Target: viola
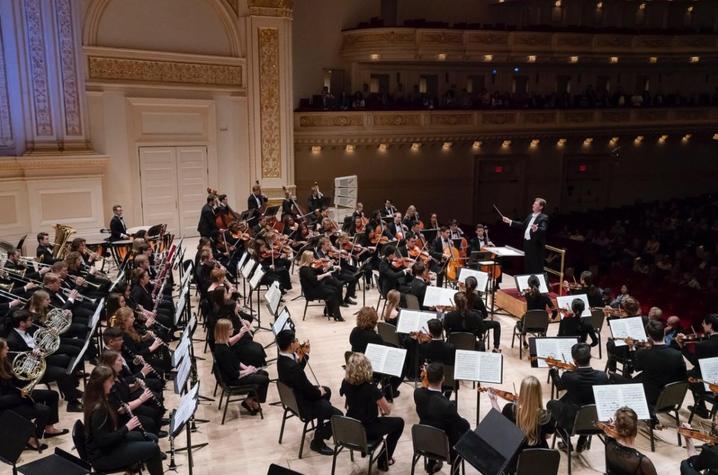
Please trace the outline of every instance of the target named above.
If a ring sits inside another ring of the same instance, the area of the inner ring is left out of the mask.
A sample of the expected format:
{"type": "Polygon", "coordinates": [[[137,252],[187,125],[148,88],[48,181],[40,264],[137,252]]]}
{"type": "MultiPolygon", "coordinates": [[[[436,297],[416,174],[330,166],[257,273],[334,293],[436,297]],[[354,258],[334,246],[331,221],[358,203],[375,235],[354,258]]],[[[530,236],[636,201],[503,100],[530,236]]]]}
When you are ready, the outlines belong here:
{"type": "Polygon", "coordinates": [[[688,378],[689,383],[696,384],[701,384],[699,383],[707,384],[709,388],[710,391],[716,394],[718,394],[718,382],[716,383],[711,383],[699,378],[691,377],[688,378]]]}
{"type": "Polygon", "coordinates": [[[507,391],[486,386],[477,387],[478,392],[491,392],[497,396],[507,401],[512,402],[518,401],[519,395],[508,391],[507,391]]]}
{"type": "Polygon", "coordinates": [[[410,257],[416,260],[419,260],[426,264],[432,259],[431,255],[418,246],[415,246],[407,250],[410,257]]]}
{"type": "Polygon", "coordinates": [[[676,337],[677,341],[681,344],[689,343],[693,343],[704,340],[705,339],[710,337],[706,335],[701,335],[694,333],[693,334],[685,335],[679,335],[676,337]]]}
{"type": "Polygon", "coordinates": [[[541,360],[545,361],[548,366],[554,368],[570,371],[576,371],[576,366],[572,363],[565,362],[552,357],[531,356],[529,359],[532,361],[541,360]]]}

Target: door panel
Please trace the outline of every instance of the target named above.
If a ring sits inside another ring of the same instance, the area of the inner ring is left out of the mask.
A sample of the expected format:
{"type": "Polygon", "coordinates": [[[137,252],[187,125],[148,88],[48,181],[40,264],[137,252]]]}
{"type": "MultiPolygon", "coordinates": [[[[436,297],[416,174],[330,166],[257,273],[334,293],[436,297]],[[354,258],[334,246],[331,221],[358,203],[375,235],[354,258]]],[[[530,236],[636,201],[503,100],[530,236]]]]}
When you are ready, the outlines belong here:
{"type": "Polygon", "coordinates": [[[169,232],[177,233],[179,226],[177,199],[178,194],[177,181],[176,149],[172,147],[141,147],[139,151],[142,200],[143,225],[166,224],[169,232]]]}
{"type": "Polygon", "coordinates": [[[197,227],[201,209],[206,201],[207,191],[207,151],[205,147],[178,147],[177,152],[178,164],[179,216],[180,234],[184,237],[198,236],[197,227]]]}

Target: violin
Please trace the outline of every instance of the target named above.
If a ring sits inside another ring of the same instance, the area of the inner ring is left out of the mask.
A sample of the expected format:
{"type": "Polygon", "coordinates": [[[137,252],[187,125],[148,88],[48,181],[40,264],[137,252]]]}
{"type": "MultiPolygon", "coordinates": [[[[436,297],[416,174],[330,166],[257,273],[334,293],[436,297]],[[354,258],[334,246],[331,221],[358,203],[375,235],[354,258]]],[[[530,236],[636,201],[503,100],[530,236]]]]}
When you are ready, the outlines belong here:
{"type": "Polygon", "coordinates": [[[295,352],[296,355],[299,361],[304,360],[306,356],[310,354],[311,348],[310,341],[308,340],[299,345],[299,346],[295,352]]]}
{"type": "Polygon", "coordinates": [[[679,344],[692,343],[698,342],[710,337],[707,335],[701,335],[694,333],[693,334],[685,335],[679,334],[676,338],[679,344]]]}
{"type": "Polygon", "coordinates": [[[550,367],[568,371],[576,371],[576,365],[572,363],[565,362],[552,357],[531,356],[529,359],[532,361],[541,360],[545,361],[548,366],[550,367]]]}
{"type": "Polygon", "coordinates": [[[409,336],[413,339],[418,340],[416,341],[421,344],[430,342],[432,337],[428,334],[424,332],[420,331],[414,331],[409,333],[409,336]]]}
{"type": "Polygon", "coordinates": [[[624,338],[612,338],[615,340],[623,341],[626,345],[638,348],[651,348],[653,344],[650,340],[642,341],[644,340],[635,340],[629,336],[624,338]]]}
{"type": "Polygon", "coordinates": [[[315,269],[324,269],[334,264],[333,263],[329,258],[322,258],[320,259],[316,259],[312,262],[311,267],[315,269]]]}
{"type": "Polygon", "coordinates": [[[614,425],[598,421],[593,425],[597,428],[604,432],[605,435],[614,439],[618,439],[619,435],[614,425]]]}
{"type": "Polygon", "coordinates": [[[409,249],[408,248],[408,253],[411,258],[422,261],[426,265],[432,258],[428,252],[423,250],[419,246],[415,246],[409,249]]]}
{"type": "Polygon", "coordinates": [[[376,245],[381,244],[383,245],[388,244],[389,240],[387,236],[383,234],[382,226],[378,225],[370,234],[369,239],[372,245],[376,245]]]}
{"type": "Polygon", "coordinates": [[[490,392],[501,398],[510,402],[518,401],[519,395],[508,391],[507,391],[486,386],[481,386],[477,387],[477,392],[490,392]]]}
{"type": "Polygon", "coordinates": [[[620,308],[605,307],[601,309],[603,310],[605,316],[616,316],[622,318],[627,316],[627,314],[624,309],[620,308]]]}
{"type": "Polygon", "coordinates": [[[713,435],[699,430],[686,428],[687,427],[679,427],[677,432],[687,438],[689,438],[713,445],[718,444],[718,436],[713,435]]]}
{"type": "Polygon", "coordinates": [[[400,257],[398,258],[394,258],[391,263],[392,267],[396,269],[400,269],[410,267],[414,264],[415,260],[410,258],[404,257],[400,257]]]}
{"type": "Polygon", "coordinates": [[[709,388],[710,391],[716,394],[718,394],[718,382],[716,383],[711,383],[699,378],[691,377],[688,378],[689,383],[696,384],[701,384],[699,383],[707,384],[709,388]]]}
{"type": "Polygon", "coordinates": [[[429,386],[428,376],[426,370],[427,365],[425,362],[422,366],[420,373],[421,384],[423,388],[428,388],[429,386]]]}

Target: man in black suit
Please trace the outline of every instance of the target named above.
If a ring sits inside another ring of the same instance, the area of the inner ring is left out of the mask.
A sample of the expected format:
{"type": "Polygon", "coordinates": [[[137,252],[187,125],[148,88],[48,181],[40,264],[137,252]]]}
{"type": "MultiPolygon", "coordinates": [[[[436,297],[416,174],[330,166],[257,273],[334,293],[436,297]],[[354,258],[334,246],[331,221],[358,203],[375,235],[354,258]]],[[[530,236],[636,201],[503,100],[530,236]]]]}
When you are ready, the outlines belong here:
{"type": "Polygon", "coordinates": [[[646,332],[652,345],[651,349],[641,349],[636,352],[634,360],[634,369],[643,372],[634,379],[643,383],[649,409],[653,409],[662,390],[670,383],[678,381],[685,381],[687,377],[686,365],[681,352],[664,344],[664,324],[657,320],[650,320],[646,326],[646,332]]]}
{"type": "Polygon", "coordinates": [[[217,230],[215,220],[215,213],[216,197],[211,194],[207,196],[206,203],[201,210],[200,218],[197,229],[201,237],[210,238],[214,235],[217,230]]]}
{"type": "Polygon", "coordinates": [[[392,205],[391,201],[387,199],[386,201],[385,199],[385,206],[383,210],[382,211],[382,217],[392,217],[397,212],[396,208],[392,205]]]}
{"type": "MultiPolygon", "coordinates": [[[[552,368],[549,372],[554,384],[559,391],[565,390],[566,392],[561,399],[549,401],[546,406],[557,422],[559,428],[565,430],[568,435],[571,430],[576,413],[581,406],[595,403],[592,386],[609,384],[608,375],[602,371],[595,370],[590,366],[591,348],[587,343],[578,343],[572,346],[571,353],[573,361],[577,369],[573,371],[565,371],[559,378],[557,369],[552,368]]],[[[578,438],[577,451],[581,452],[585,448],[588,437],[583,435],[578,438]]],[[[559,442],[559,448],[565,448],[565,444],[559,442]]]]}
{"type": "Polygon", "coordinates": [[[408,231],[408,227],[402,222],[402,217],[401,213],[396,212],[393,216],[393,222],[387,226],[393,238],[401,241],[405,239],[408,231]]]}
{"type": "Polygon", "coordinates": [[[120,205],[114,205],[112,209],[113,213],[110,223],[110,229],[111,233],[110,237],[110,241],[117,241],[126,239],[130,239],[126,232],[127,228],[123,218],[123,207],[120,205]]]}
{"type": "MultiPolygon", "coordinates": [[[[82,412],[82,405],[78,399],[83,395],[80,391],[76,389],[77,385],[73,376],[67,374],[67,369],[70,363],[71,359],[67,354],[56,353],[46,356],[46,369],[41,381],[42,383],[56,381],[61,392],[67,401],[67,412],[82,412]]],[[[21,309],[14,312],[12,318],[12,328],[7,337],[7,343],[10,351],[19,352],[31,352],[36,348],[33,336],[37,327],[33,326],[32,316],[27,310],[21,309]]]]}
{"type": "Polygon", "coordinates": [[[432,270],[437,273],[437,286],[442,287],[445,275],[446,265],[446,256],[450,255],[450,249],[453,245],[453,244],[450,238],[450,230],[446,226],[442,226],[439,231],[436,238],[432,243],[429,252],[434,262],[432,270]]]}
{"type": "Polygon", "coordinates": [[[424,279],[425,267],[424,263],[420,261],[416,261],[412,267],[411,274],[407,274],[403,285],[400,285],[399,289],[401,293],[414,295],[417,299],[422,310],[426,310],[426,307],[423,306],[423,302],[428,284],[424,279]]]}
{"type": "Polygon", "coordinates": [[[261,209],[268,202],[268,198],[262,194],[260,184],[255,184],[252,188],[252,192],[249,196],[247,200],[247,209],[261,209]]]}
{"type": "Polygon", "coordinates": [[[532,205],[532,213],[522,222],[503,217],[504,222],[514,228],[523,229],[523,238],[525,257],[524,264],[526,274],[543,273],[545,255],[545,246],[546,234],[548,227],[548,216],[542,212],[545,208],[546,202],[543,198],[536,197],[532,205]]]}
{"type": "MultiPolygon", "coordinates": [[[[442,429],[448,436],[451,449],[451,460],[455,458],[454,446],[458,441],[470,428],[469,422],[458,414],[456,404],[445,397],[442,393],[442,385],[444,381],[444,367],[441,363],[433,362],[426,367],[426,375],[429,385],[425,388],[419,388],[415,390],[414,397],[417,413],[420,419],[419,423],[442,429]]],[[[441,469],[441,463],[430,459],[425,467],[428,473],[434,473],[441,469]]]]}
{"type": "Polygon", "coordinates": [[[331,392],[327,387],[313,385],[306,376],[304,369],[308,361],[308,355],[299,361],[296,354],[299,344],[292,330],[284,330],[277,334],[276,340],[279,351],[277,362],[278,380],[293,389],[297,404],[303,418],[312,419],[317,419],[317,425],[310,448],[314,451],[324,455],[332,455],[333,451],[323,442],[332,436],[330,421],[331,417],[335,415],[342,415],[341,411],[330,404],[331,392]]]}
{"type": "Polygon", "coordinates": [[[432,319],[427,322],[428,329],[431,339],[429,342],[421,344],[419,347],[420,362],[438,362],[448,366],[453,366],[455,357],[455,347],[451,344],[443,340],[443,327],[442,322],[438,319],[432,319]]]}
{"type": "Polygon", "coordinates": [[[38,245],[36,251],[36,257],[39,262],[50,265],[55,262],[53,255],[53,247],[49,241],[49,237],[48,233],[44,232],[39,232],[37,236],[38,245]]]}
{"type": "Polygon", "coordinates": [[[381,260],[379,266],[379,282],[380,292],[382,296],[386,296],[390,290],[398,289],[404,282],[404,277],[411,272],[410,268],[397,269],[393,267],[392,260],[396,254],[395,246],[389,245],[384,247],[382,252],[384,257],[381,260]]]}
{"type": "MultiPolygon", "coordinates": [[[[688,372],[688,376],[702,380],[701,368],[700,370],[699,360],[707,358],[718,357],[718,314],[709,314],[703,319],[702,323],[704,339],[696,343],[694,352],[687,351],[689,346],[684,343],[685,337],[684,333],[678,334],[674,341],[681,349],[684,355],[691,363],[694,367],[688,372]]],[[[703,383],[691,383],[690,387],[697,405],[693,409],[698,416],[704,418],[709,418],[710,414],[705,405],[705,398],[707,394],[703,383]]]]}

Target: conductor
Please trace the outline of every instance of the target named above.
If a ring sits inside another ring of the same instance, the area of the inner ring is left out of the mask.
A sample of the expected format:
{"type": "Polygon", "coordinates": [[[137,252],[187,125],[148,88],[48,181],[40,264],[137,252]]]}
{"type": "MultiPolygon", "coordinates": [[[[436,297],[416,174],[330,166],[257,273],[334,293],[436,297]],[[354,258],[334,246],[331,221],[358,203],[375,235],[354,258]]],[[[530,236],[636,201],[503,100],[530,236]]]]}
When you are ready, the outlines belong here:
{"type": "Polygon", "coordinates": [[[530,274],[543,273],[544,261],[546,232],[548,227],[548,216],[543,211],[547,202],[542,198],[538,197],[533,201],[532,208],[532,213],[527,216],[524,221],[515,221],[504,216],[502,218],[503,222],[513,227],[522,229],[524,233],[523,245],[525,254],[525,259],[524,264],[526,273],[530,274]]]}

